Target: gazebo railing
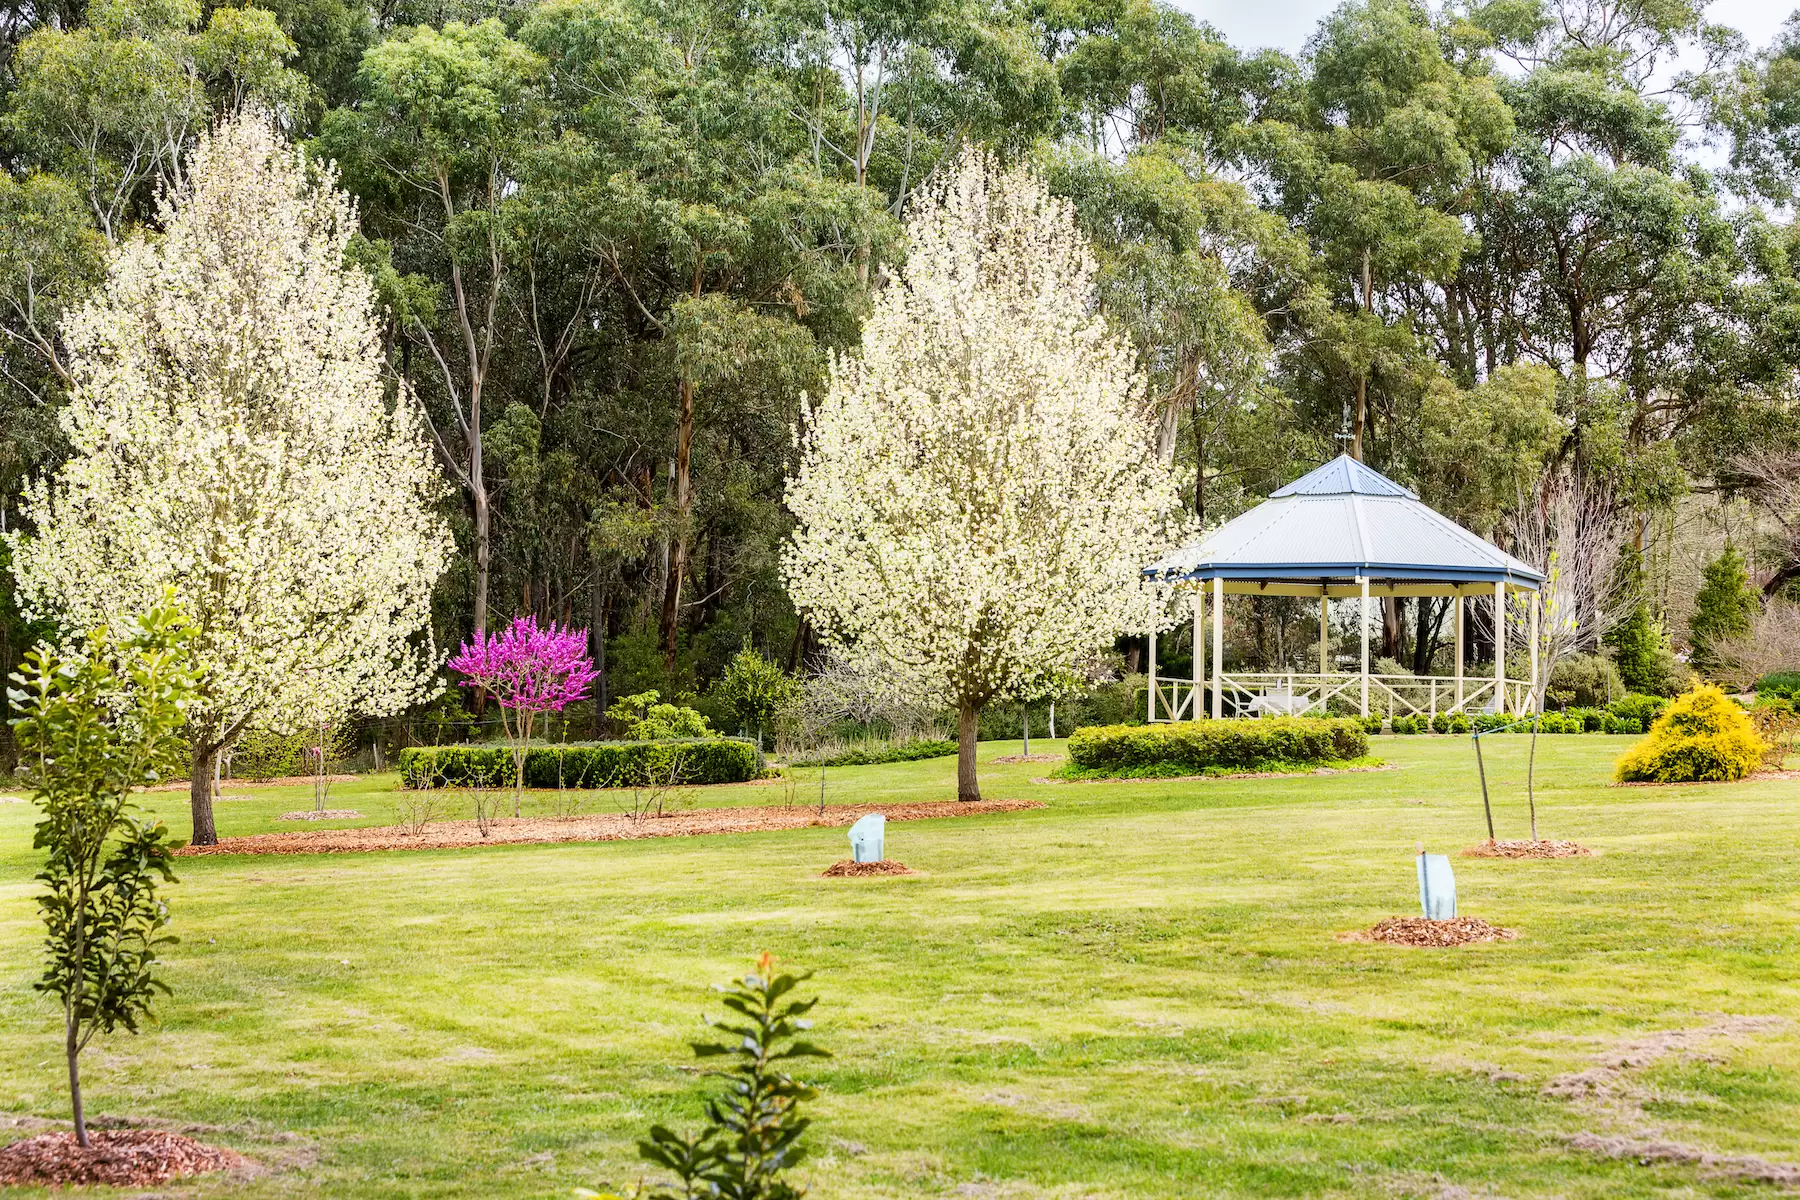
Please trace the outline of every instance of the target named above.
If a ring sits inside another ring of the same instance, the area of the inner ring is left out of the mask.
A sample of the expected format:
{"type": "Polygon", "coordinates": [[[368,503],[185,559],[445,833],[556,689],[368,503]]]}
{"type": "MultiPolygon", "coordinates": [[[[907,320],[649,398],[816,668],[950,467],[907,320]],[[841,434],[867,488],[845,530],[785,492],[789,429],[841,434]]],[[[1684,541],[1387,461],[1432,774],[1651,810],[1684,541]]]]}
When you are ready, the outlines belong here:
{"type": "MultiPolygon", "coordinates": [[[[1227,707],[1240,715],[1325,713],[1331,700],[1340,697],[1354,707],[1360,707],[1362,675],[1345,673],[1270,672],[1258,673],[1227,672],[1220,677],[1221,693],[1227,707]]],[[[1397,715],[1434,717],[1442,713],[1493,710],[1496,681],[1490,676],[1427,676],[1370,674],[1369,678],[1370,711],[1387,711],[1397,715]]],[[[1191,680],[1156,679],[1156,721],[1197,719],[1209,715],[1211,680],[1197,687],[1191,680]]],[[[1529,681],[1508,679],[1504,683],[1505,712],[1527,714],[1533,698],[1529,681]]]]}

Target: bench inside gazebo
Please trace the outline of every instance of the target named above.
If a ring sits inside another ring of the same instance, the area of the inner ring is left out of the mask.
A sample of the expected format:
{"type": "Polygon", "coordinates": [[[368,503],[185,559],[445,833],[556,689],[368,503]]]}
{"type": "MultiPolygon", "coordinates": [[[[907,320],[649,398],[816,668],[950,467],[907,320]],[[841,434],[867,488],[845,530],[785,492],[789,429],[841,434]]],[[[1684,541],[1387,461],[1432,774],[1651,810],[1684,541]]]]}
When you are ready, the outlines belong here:
{"type": "Polygon", "coordinates": [[[1148,637],[1148,721],[1194,719],[1206,714],[1219,719],[1228,708],[1239,715],[1323,713],[1340,696],[1366,717],[1374,703],[1398,716],[1480,711],[1525,714],[1536,691],[1540,572],[1423,504],[1417,494],[1344,454],[1276,491],[1265,502],[1141,571],[1146,580],[1195,588],[1193,669],[1191,680],[1158,679],[1154,629],[1148,637]],[[1228,594],[1319,598],[1319,671],[1225,671],[1223,667],[1224,598],[1228,594]],[[1455,670],[1449,676],[1372,674],[1370,668],[1372,600],[1387,597],[1453,597],[1455,670]],[[1334,671],[1330,650],[1330,603],[1347,597],[1360,600],[1361,654],[1359,672],[1334,671]],[[1465,677],[1465,606],[1470,599],[1491,605],[1495,652],[1492,676],[1465,677]],[[1508,675],[1505,622],[1510,600],[1529,594],[1526,678],[1508,675]]]}

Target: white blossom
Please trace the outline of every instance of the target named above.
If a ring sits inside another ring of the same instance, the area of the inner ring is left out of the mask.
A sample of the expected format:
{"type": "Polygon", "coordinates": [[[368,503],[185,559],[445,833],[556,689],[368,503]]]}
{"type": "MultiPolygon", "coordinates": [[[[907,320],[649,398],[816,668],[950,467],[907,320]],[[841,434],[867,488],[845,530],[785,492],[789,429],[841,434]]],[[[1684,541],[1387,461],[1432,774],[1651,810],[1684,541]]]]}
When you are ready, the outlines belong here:
{"type": "Polygon", "coordinates": [[[264,119],[251,114],[223,124],[194,148],[184,182],[161,199],[161,236],[141,236],[120,247],[101,292],[65,322],[74,382],[62,421],[74,454],[55,474],[30,486],[22,510],[36,532],[13,538],[15,567],[26,608],[76,636],[99,626],[119,627],[173,586],[196,626],[202,697],[192,712],[191,733],[207,758],[246,724],[290,731],[326,714],[394,712],[423,696],[438,662],[428,637],[431,592],[452,551],[447,529],[432,510],[441,485],[422,434],[418,405],[402,386],[395,404],[387,399],[371,282],[344,258],[356,217],[332,170],[286,144],[264,119]]]}
{"type": "Polygon", "coordinates": [[[1158,619],[1158,598],[1139,583],[1139,570],[1182,533],[1175,481],[1156,459],[1147,388],[1127,341],[1110,330],[1095,304],[1095,263],[1068,207],[1024,167],[1003,169],[971,150],[908,222],[908,260],[875,301],[860,351],[834,360],[826,396],[805,410],[800,465],[786,498],[800,525],[783,561],[788,591],[829,643],[859,657],[871,656],[934,698],[959,708],[969,772],[961,791],[971,798],[973,714],[991,699],[1041,696],[1082,656],[1158,619]]]}

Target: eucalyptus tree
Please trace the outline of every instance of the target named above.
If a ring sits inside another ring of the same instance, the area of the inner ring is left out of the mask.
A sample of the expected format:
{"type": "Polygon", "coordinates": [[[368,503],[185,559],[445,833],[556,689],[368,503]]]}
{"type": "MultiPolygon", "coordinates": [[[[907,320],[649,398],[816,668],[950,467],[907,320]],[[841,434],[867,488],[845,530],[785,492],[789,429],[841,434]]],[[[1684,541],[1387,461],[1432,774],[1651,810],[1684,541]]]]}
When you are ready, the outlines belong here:
{"type": "Polygon", "coordinates": [[[1269,174],[1269,202],[1303,230],[1320,263],[1320,278],[1332,301],[1296,368],[1302,376],[1313,373],[1329,394],[1349,389],[1349,452],[1362,459],[1368,451],[1373,389],[1405,391],[1421,372],[1416,309],[1410,298],[1420,290],[1438,288],[1453,275],[1470,243],[1461,214],[1473,172],[1510,143],[1512,118],[1490,74],[1477,63],[1453,62],[1427,8],[1410,0],[1368,0],[1346,4],[1326,19],[1307,48],[1307,75],[1282,113],[1247,130],[1248,151],[1269,174]]]}
{"type": "Polygon", "coordinates": [[[448,293],[441,313],[410,315],[405,333],[429,354],[442,401],[427,426],[443,467],[468,499],[472,518],[473,581],[470,622],[476,636],[487,632],[492,550],[492,495],[483,452],[489,385],[502,340],[502,295],[511,263],[500,211],[541,128],[539,83],[544,63],[493,19],[473,25],[451,22],[438,29],[416,27],[375,45],[364,56],[359,77],[364,103],[327,112],[317,144],[344,166],[347,180],[359,196],[365,221],[379,231],[394,230],[401,268],[423,275],[448,293]]]}
{"type": "MultiPolygon", "coordinates": [[[[869,256],[886,261],[896,228],[870,189],[815,169],[806,128],[794,120],[786,81],[757,60],[759,30],[727,6],[695,3],[650,15],[588,0],[558,0],[539,9],[520,34],[552,65],[553,101],[570,132],[593,150],[596,179],[586,234],[630,335],[619,351],[633,361],[634,387],[668,395],[668,562],[662,576],[658,639],[666,670],[674,670],[695,540],[694,452],[698,435],[710,426],[716,447],[739,448],[763,426],[784,429],[797,411],[798,395],[821,376],[824,348],[853,342],[869,256]]],[[[755,447],[782,457],[778,444],[755,447]]]]}

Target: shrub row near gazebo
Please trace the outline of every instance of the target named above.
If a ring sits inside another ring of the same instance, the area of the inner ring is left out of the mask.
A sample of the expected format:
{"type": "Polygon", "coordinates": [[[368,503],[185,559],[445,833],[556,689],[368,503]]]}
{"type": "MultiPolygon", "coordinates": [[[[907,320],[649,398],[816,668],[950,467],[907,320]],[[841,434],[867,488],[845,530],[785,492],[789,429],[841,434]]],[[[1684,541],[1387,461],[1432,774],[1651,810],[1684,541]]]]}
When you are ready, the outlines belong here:
{"type": "MultiPolygon", "coordinates": [[[[655,780],[695,785],[740,782],[760,777],[764,766],[754,742],[715,738],[693,740],[605,742],[530,747],[525,758],[525,786],[537,788],[590,788],[639,785],[655,780]]],[[[403,786],[412,788],[472,785],[509,786],[515,770],[511,748],[492,744],[407,748],[398,757],[403,786]]]]}
{"type": "Polygon", "coordinates": [[[1368,734],[1358,718],[1277,717],[1188,721],[1136,726],[1119,725],[1088,727],[1074,731],[1067,744],[1071,775],[1156,776],[1304,768],[1345,764],[1366,758],[1369,752],[1368,734]]]}
{"type": "MultiPolygon", "coordinates": [[[[1664,698],[1633,694],[1615,701],[1604,708],[1573,708],[1545,713],[1536,730],[1542,734],[1570,734],[1595,733],[1635,735],[1645,733],[1668,702],[1664,698]]],[[[1521,732],[1530,732],[1529,718],[1516,715],[1480,712],[1472,716],[1462,713],[1441,713],[1432,718],[1424,715],[1394,717],[1390,723],[1394,734],[1466,734],[1476,730],[1484,732],[1514,726],[1521,732]]]]}

